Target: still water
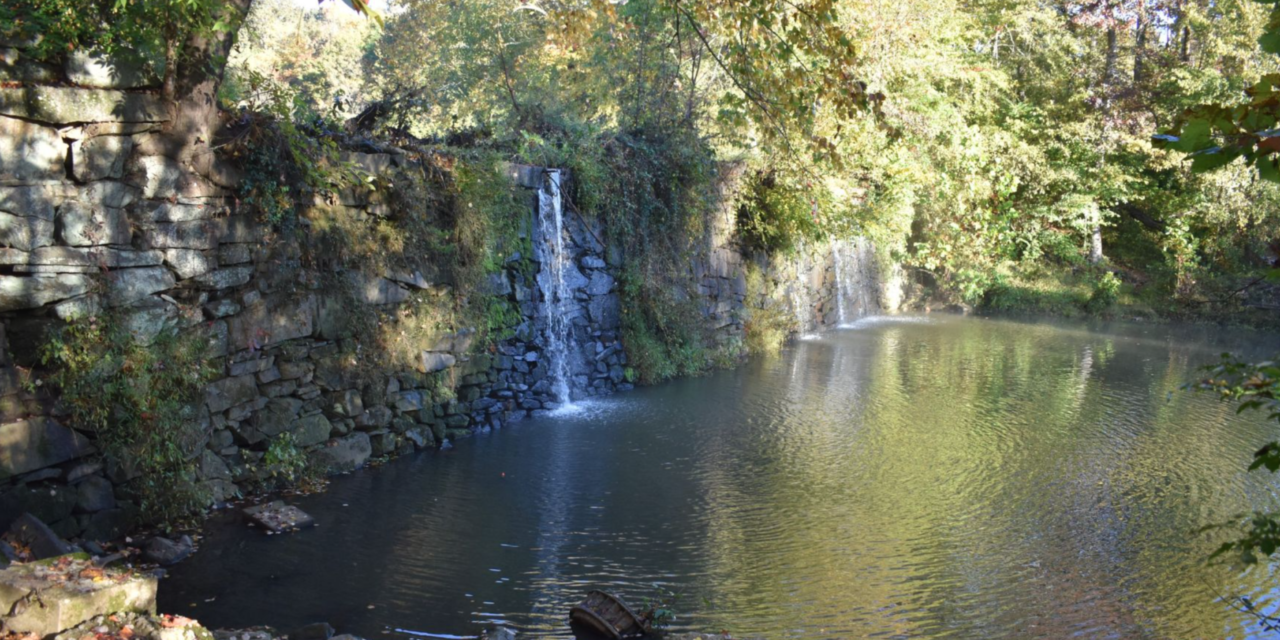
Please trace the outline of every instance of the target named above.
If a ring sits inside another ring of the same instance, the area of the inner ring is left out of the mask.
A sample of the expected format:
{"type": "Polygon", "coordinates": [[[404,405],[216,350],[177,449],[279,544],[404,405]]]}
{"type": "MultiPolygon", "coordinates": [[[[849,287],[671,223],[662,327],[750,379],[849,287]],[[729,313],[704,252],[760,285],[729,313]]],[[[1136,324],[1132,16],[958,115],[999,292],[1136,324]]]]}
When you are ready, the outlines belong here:
{"type": "Polygon", "coordinates": [[[320,526],[294,535],[266,537],[227,515],[209,524],[202,550],[161,583],[161,610],[192,616],[213,627],[267,624],[285,629],[319,619],[366,638],[474,634],[494,620],[534,635],[565,637],[567,608],[591,588],[611,589],[637,605],[666,591],[679,593],[677,627],[779,638],[1243,638],[1262,634],[1247,617],[1230,609],[1219,596],[1246,595],[1266,603],[1280,576],[1237,572],[1203,562],[1215,541],[1192,530],[1245,510],[1271,506],[1280,483],[1263,472],[1244,473],[1252,451],[1278,431],[1257,416],[1236,417],[1232,407],[1178,388],[1223,350],[1246,350],[1257,358],[1280,344],[1259,334],[1212,329],[1124,325],[1056,325],[932,316],[927,318],[867,319],[734,370],[614,396],[569,416],[534,420],[337,479],[327,493],[295,500],[320,526]]]}

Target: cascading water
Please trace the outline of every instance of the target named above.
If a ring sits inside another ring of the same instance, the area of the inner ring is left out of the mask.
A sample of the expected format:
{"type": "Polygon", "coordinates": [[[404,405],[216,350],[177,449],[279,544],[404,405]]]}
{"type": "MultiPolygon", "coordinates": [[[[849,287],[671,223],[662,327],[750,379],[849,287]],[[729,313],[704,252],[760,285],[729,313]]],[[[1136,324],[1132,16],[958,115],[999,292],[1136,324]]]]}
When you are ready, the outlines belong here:
{"type": "Polygon", "coordinates": [[[543,294],[542,310],[546,324],[544,349],[549,369],[548,377],[552,394],[558,402],[568,405],[572,403],[569,355],[573,346],[570,306],[573,302],[573,295],[566,277],[566,267],[571,259],[565,248],[560,184],[561,176],[559,171],[547,170],[543,187],[538,192],[538,221],[541,239],[539,249],[542,268],[537,279],[543,294]]]}
{"type": "Polygon", "coordinates": [[[859,237],[848,241],[835,241],[831,243],[836,280],[835,285],[837,304],[837,313],[839,324],[845,325],[862,317],[872,315],[878,311],[878,278],[873,246],[867,239],[859,237]]]}
{"type": "Polygon", "coordinates": [[[845,295],[846,283],[845,268],[843,264],[843,243],[832,239],[831,243],[835,274],[835,287],[838,324],[844,325],[847,321],[845,306],[846,308],[845,295]]]}

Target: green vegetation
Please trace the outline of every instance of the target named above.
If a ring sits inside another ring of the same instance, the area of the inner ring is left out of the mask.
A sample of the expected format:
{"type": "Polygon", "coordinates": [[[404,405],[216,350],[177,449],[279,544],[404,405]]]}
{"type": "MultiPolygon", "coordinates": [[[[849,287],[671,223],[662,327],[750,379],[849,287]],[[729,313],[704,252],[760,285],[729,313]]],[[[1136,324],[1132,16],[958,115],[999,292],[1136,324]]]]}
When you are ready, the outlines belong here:
{"type": "Polygon", "coordinates": [[[39,352],[41,364],[50,369],[45,380],[58,390],[61,403],[77,426],[94,431],[102,455],[113,475],[130,480],[124,485],[137,502],[144,523],[174,525],[202,510],[208,503],[194,471],[205,433],[199,410],[206,385],[217,373],[207,357],[208,341],[196,330],[181,332],[169,327],[146,341],[114,315],[106,314],[72,321],[51,330],[39,352]]]}

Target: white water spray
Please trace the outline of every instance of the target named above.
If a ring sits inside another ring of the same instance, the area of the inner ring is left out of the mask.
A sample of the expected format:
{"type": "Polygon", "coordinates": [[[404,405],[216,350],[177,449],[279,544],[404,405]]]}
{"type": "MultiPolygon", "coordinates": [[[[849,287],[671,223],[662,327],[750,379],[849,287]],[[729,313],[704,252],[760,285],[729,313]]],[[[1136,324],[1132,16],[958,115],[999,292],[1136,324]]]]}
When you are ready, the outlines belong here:
{"type": "Polygon", "coordinates": [[[838,321],[840,325],[846,325],[861,318],[871,316],[879,311],[878,294],[878,277],[873,246],[867,239],[860,237],[845,241],[835,241],[831,243],[836,278],[835,287],[836,292],[838,321]]]}
{"type": "Polygon", "coordinates": [[[540,255],[542,266],[538,278],[543,294],[542,312],[546,322],[545,348],[549,369],[548,377],[553,395],[557,401],[567,405],[572,405],[569,358],[573,345],[570,307],[573,302],[573,295],[565,276],[566,266],[571,258],[565,250],[560,183],[560,171],[546,170],[544,186],[538,192],[538,221],[541,232],[540,255]]]}

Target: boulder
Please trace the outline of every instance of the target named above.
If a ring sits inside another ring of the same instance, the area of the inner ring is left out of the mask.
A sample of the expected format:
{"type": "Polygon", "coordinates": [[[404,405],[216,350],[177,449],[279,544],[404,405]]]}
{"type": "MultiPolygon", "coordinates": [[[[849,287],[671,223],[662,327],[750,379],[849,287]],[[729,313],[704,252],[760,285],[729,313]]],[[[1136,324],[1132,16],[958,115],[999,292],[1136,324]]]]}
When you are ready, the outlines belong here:
{"type": "Polygon", "coordinates": [[[164,566],[168,566],[181,561],[194,552],[194,545],[190,537],[184,535],[177,540],[172,540],[158,536],[151,538],[143,549],[143,559],[164,566]]]}
{"type": "Polygon", "coordinates": [[[36,58],[27,54],[21,49],[0,45],[0,82],[35,83],[50,83],[57,79],[58,72],[54,66],[40,61],[36,58]]]}
{"type": "Polygon", "coordinates": [[[116,540],[124,536],[134,528],[136,517],[136,510],[119,508],[97,512],[87,517],[81,516],[83,527],[81,536],[84,540],[95,541],[107,541],[116,540]]]}
{"type": "Polygon", "coordinates": [[[226,232],[227,220],[221,219],[214,219],[167,223],[159,223],[144,231],[143,235],[150,247],[158,249],[167,249],[180,248],[206,250],[217,249],[220,237],[226,232]]]}
{"type": "Polygon", "coordinates": [[[56,208],[66,197],[65,189],[60,185],[32,185],[30,186],[0,187],[0,210],[20,217],[34,217],[53,222],[56,208]]]}
{"type": "Polygon", "coordinates": [[[8,538],[21,544],[29,549],[34,560],[38,560],[65,555],[73,551],[71,545],[61,538],[46,525],[37,518],[29,513],[23,513],[9,528],[7,532],[8,538]]]}
{"type": "Polygon", "coordinates": [[[84,437],[46,417],[34,417],[26,420],[0,425],[0,479],[6,478],[55,465],[84,456],[92,452],[93,448],[84,437]]]}
{"type": "Polygon", "coordinates": [[[602,271],[595,271],[592,275],[586,288],[587,294],[597,296],[609,293],[612,289],[615,280],[610,276],[602,271]]]}
{"type": "Polygon", "coordinates": [[[391,280],[376,276],[372,276],[356,271],[349,271],[348,276],[351,283],[352,293],[356,300],[365,304],[376,306],[401,303],[409,298],[409,291],[391,280]]]}
{"type": "Polygon", "coordinates": [[[26,512],[44,522],[59,522],[72,516],[79,495],[74,488],[63,486],[28,486],[20,485],[0,494],[0,527],[6,527],[15,521],[26,512]]]}

